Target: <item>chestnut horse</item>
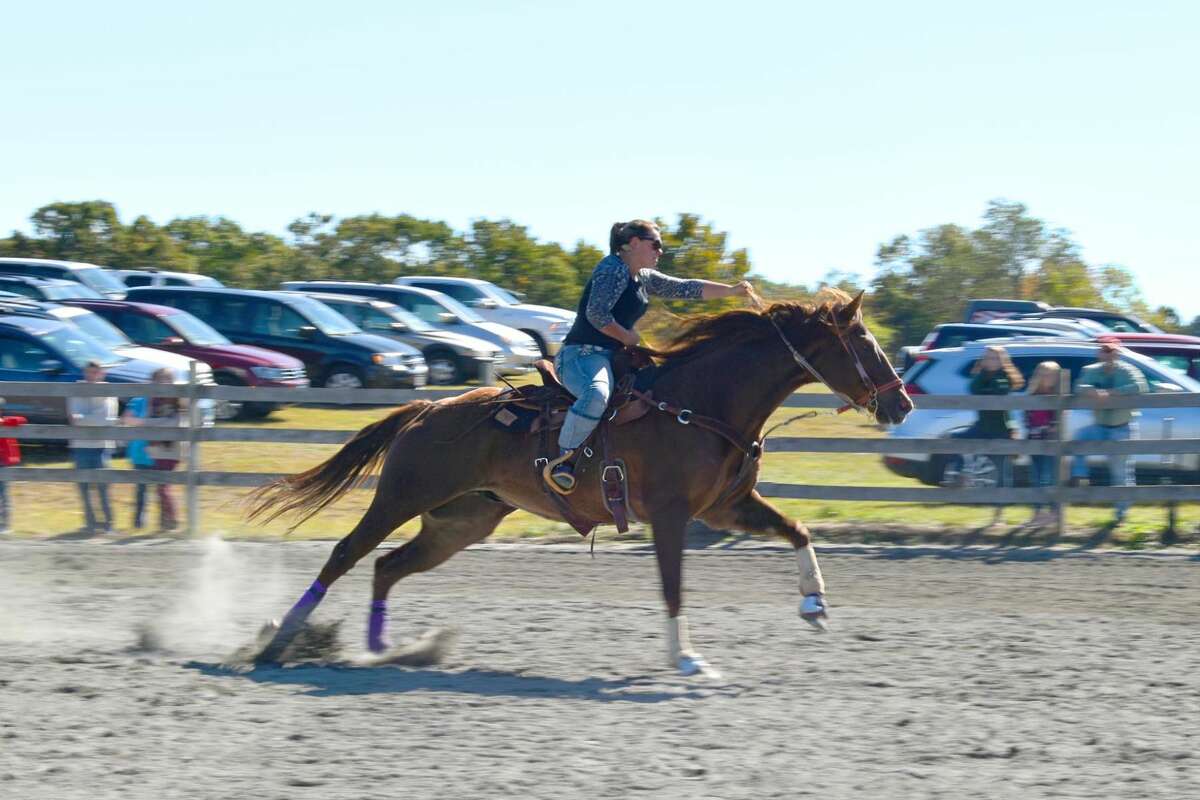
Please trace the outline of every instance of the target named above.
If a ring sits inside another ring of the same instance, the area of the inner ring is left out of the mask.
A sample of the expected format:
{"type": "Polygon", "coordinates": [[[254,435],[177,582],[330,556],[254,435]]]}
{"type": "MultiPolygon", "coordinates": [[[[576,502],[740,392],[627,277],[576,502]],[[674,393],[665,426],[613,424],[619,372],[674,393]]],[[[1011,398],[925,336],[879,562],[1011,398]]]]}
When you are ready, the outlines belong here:
{"type": "MultiPolygon", "coordinates": [[[[376,559],[367,643],[371,652],[385,652],[386,598],[395,583],[406,576],[434,568],[468,546],[486,539],[504,517],[519,508],[554,520],[562,516],[538,482],[538,438],[486,423],[502,390],[487,386],[441,402],[414,401],[363,429],[334,456],[312,469],[262,487],[251,498],[250,518],[295,513],[302,522],[345,493],[382,460],[383,465],[373,501],[355,528],[336,545],[313,585],[289,611],[258,659],[276,661],[330,587],[402,524],[419,515],[423,523],[417,536],[376,559]]],[[[771,414],[799,387],[820,380],[855,408],[868,411],[881,423],[900,423],[912,407],[899,379],[862,320],[861,299],[835,293],[817,306],[779,302],[762,311],[744,309],[687,320],[672,345],[654,353],[662,366],[652,390],[655,397],[729,424],[747,443],[756,441],[771,414]]],[[[650,522],[668,617],[668,649],[671,665],[686,675],[710,670],[691,646],[681,611],[681,578],[685,525],[696,517],[713,526],[781,536],[794,546],[798,559],[802,618],[822,629],[827,611],[824,583],[806,527],[780,513],[753,490],[759,462],[721,436],[671,415],[652,410],[642,418],[608,431],[610,452],[626,461],[629,477],[629,508],[635,518],[650,522]]],[[[598,459],[581,459],[576,468],[580,486],[569,499],[573,510],[588,520],[610,519],[603,504],[598,459]]]]}

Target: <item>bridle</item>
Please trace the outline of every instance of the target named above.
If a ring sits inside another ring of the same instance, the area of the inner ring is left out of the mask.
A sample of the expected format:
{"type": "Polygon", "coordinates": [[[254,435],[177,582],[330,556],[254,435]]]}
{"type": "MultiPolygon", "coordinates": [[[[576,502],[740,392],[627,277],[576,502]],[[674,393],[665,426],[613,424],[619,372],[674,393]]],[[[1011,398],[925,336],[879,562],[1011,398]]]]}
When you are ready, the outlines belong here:
{"type": "Polygon", "coordinates": [[[843,348],[853,359],[864,390],[855,397],[851,397],[835,388],[790,342],[772,315],[764,313],[773,326],[798,365],[810,373],[823,384],[847,403],[836,411],[840,414],[851,409],[866,411],[874,416],[878,407],[879,395],[902,387],[903,381],[898,377],[882,385],[877,385],[868,374],[857,349],[852,345],[847,336],[852,326],[843,329],[839,324],[835,314],[830,314],[830,325],[843,348]]]}

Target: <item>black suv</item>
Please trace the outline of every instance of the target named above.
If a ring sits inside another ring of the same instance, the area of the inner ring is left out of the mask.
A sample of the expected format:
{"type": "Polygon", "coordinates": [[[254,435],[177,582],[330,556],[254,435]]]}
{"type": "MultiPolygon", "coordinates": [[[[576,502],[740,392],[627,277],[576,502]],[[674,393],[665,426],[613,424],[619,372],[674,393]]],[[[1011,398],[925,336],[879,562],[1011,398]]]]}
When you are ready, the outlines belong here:
{"type": "Polygon", "coordinates": [[[139,287],[129,289],[128,300],[180,308],[199,318],[236,343],[253,345],[288,354],[301,360],[314,384],[330,388],[412,388],[425,386],[428,370],[420,351],[394,340],[366,333],[344,317],[318,301],[302,293],[221,288],[167,287],[139,287]]]}

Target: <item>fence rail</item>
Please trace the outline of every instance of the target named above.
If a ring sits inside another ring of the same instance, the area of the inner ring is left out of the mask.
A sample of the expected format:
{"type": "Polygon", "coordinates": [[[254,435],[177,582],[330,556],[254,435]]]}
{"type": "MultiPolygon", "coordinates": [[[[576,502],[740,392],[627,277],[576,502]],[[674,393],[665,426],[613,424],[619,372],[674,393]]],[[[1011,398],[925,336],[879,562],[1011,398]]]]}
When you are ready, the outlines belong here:
{"type": "MultiPolygon", "coordinates": [[[[845,438],[777,436],[764,442],[767,452],[814,453],[1049,455],[1059,460],[1059,485],[1047,488],[1001,488],[969,489],[808,485],[762,482],[756,487],[762,495],[776,498],[900,502],[924,504],[1055,504],[1059,509],[1060,528],[1067,504],[1104,502],[1169,503],[1200,501],[1200,485],[1117,487],[1067,487],[1062,479],[1065,460],[1075,455],[1200,454],[1200,439],[1143,439],[1125,441],[1010,440],[929,438],[845,438]]],[[[191,444],[188,461],[181,472],[153,472],[137,470],[86,470],[24,467],[0,470],[0,481],[174,484],[186,486],[190,532],[197,532],[199,487],[257,487],[286,473],[202,471],[199,467],[199,444],[207,442],[256,442],[337,445],[349,440],[356,430],[292,429],[241,426],[200,428],[194,404],[189,426],[89,427],[33,424],[2,430],[0,437],[28,440],[132,440],[183,441],[191,444]]],[[[418,399],[434,401],[462,394],[451,390],[336,389],[268,389],[197,384],[170,385],[0,382],[0,396],[19,397],[119,396],[158,396],[223,400],[346,405],[396,405],[418,399]]],[[[1187,408],[1200,406],[1200,394],[1182,393],[1149,394],[1098,399],[1067,394],[1065,385],[1059,395],[1014,395],[998,397],[918,395],[912,398],[917,409],[976,410],[1048,409],[1058,411],[1103,408],[1187,408]]],[[[784,408],[835,409],[843,402],[831,394],[794,394],[783,403],[784,408]]],[[[374,476],[363,482],[365,488],[375,487],[374,476]]]]}

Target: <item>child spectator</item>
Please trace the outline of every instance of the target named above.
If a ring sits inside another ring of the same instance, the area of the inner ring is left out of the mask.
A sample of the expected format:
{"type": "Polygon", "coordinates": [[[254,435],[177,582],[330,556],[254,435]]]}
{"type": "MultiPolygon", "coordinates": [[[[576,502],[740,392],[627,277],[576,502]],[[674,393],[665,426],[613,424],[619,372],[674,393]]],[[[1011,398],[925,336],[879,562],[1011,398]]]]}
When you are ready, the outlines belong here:
{"type": "MultiPolygon", "coordinates": [[[[18,440],[10,438],[0,438],[0,467],[17,466],[20,462],[20,450],[18,440]]],[[[0,534],[8,534],[11,529],[11,508],[7,481],[0,481],[0,534]]],[[[26,423],[26,417],[15,416],[0,416],[0,424],[4,427],[15,427],[26,423]]],[[[3,409],[4,399],[0,397],[0,409],[3,409]]]]}
{"type": "MultiPolygon", "coordinates": [[[[163,397],[135,397],[127,406],[123,422],[130,425],[177,426],[185,423],[184,404],[179,398],[163,397]]],[[[177,441],[157,441],[135,440],[129,444],[128,452],[131,463],[137,469],[164,471],[173,471],[182,457],[182,443],[177,441]]],[[[159,530],[168,531],[177,529],[179,525],[177,505],[171,484],[156,484],[155,488],[159,501],[159,530]]],[[[135,490],[134,528],[141,529],[145,522],[147,484],[138,483],[135,490]]],[[[172,384],[176,381],[171,370],[165,368],[155,371],[152,380],[158,384],[172,384]]]]}
{"type": "MultiPolygon", "coordinates": [[[[1051,409],[1033,409],[1024,411],[1028,440],[1051,440],[1056,438],[1058,429],[1057,412],[1051,409]]],[[[1058,393],[1061,369],[1056,362],[1047,361],[1039,363],[1030,380],[1028,394],[1053,395],[1058,393]]],[[[1039,488],[1050,487],[1056,484],[1055,468],[1056,458],[1050,455],[1032,455],[1032,486],[1039,488]]],[[[1039,504],[1033,507],[1034,515],[1028,524],[1032,526],[1050,525],[1054,520],[1054,513],[1049,506],[1044,507],[1039,504]]]]}
{"type": "MultiPolygon", "coordinates": [[[[72,425],[84,427],[99,427],[112,426],[117,423],[118,404],[116,397],[68,397],[67,402],[68,416],[72,425]]],[[[113,520],[107,484],[80,482],[79,487],[85,514],[85,532],[92,533],[112,533],[113,520]],[[97,494],[102,517],[97,516],[91,503],[92,490],[97,494]]],[[[116,443],[109,440],[79,439],[70,441],[70,445],[76,468],[81,470],[107,468],[109,461],[109,456],[116,443]]],[[[103,365],[96,361],[89,361],[84,368],[85,383],[104,383],[105,371],[103,365]]]]}

